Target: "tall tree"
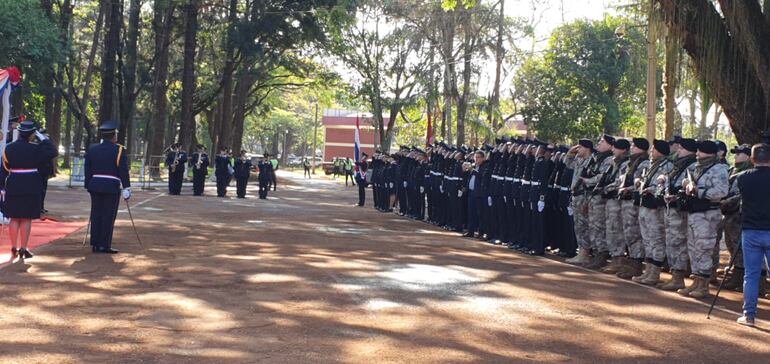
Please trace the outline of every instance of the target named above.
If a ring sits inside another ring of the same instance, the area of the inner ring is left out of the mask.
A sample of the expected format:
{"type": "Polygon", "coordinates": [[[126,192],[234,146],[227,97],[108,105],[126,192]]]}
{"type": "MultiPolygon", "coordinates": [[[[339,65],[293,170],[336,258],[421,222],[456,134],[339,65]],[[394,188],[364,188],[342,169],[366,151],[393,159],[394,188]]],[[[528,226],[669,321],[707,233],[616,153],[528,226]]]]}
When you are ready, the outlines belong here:
{"type": "Polygon", "coordinates": [[[114,119],[117,115],[114,109],[115,103],[114,95],[115,85],[115,78],[118,48],[120,40],[120,33],[123,21],[121,0],[104,0],[108,2],[106,21],[106,27],[107,31],[104,44],[104,48],[102,58],[101,89],[98,118],[97,123],[100,125],[107,120],[114,119]]]}
{"type": "Polygon", "coordinates": [[[179,141],[182,145],[183,150],[191,150],[195,132],[195,122],[193,110],[194,95],[196,90],[195,67],[196,63],[195,60],[197,43],[198,21],[198,11],[199,9],[198,0],[189,0],[184,8],[185,18],[184,53],[184,67],[182,77],[181,123],[179,133],[179,141]]]}
{"type": "Polygon", "coordinates": [[[123,92],[123,97],[121,97],[121,127],[125,128],[125,132],[121,134],[121,141],[125,143],[126,147],[130,152],[135,153],[134,144],[136,100],[137,96],[136,86],[137,64],[137,51],[140,21],[141,4],[140,0],[130,0],[129,11],[128,24],[124,49],[125,51],[124,63],[121,69],[123,92]]]}
{"type": "Polygon", "coordinates": [[[151,175],[158,176],[160,172],[161,155],[163,154],[166,129],[169,117],[168,108],[168,83],[167,85],[169,66],[169,48],[173,23],[174,4],[168,0],[156,0],[154,6],[153,24],[155,52],[155,67],[152,96],[153,104],[152,121],[148,120],[150,134],[148,151],[146,156],[151,170],[151,175]]]}

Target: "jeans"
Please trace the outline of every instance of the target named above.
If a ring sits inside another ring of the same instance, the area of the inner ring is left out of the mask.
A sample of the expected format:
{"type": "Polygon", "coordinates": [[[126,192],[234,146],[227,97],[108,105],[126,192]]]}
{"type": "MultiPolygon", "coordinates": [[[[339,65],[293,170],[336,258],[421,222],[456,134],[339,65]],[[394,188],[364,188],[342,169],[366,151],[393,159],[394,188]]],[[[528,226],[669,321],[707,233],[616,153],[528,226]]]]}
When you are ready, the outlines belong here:
{"type": "Polygon", "coordinates": [[[750,230],[746,229],[742,231],[742,246],[745,271],[744,282],[744,314],[752,318],[756,316],[759,288],[759,281],[761,272],[765,264],[764,259],[770,260],[770,231],[760,230],[750,230]]]}

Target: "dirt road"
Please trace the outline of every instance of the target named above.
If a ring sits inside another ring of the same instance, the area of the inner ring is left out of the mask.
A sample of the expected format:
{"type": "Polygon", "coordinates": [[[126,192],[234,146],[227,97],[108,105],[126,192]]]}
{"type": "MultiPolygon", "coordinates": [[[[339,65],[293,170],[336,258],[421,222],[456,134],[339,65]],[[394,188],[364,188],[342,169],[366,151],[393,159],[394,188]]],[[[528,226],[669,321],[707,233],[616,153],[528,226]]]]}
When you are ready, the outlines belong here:
{"type": "MultiPolygon", "coordinates": [[[[131,207],[147,250],[138,247],[125,212],[120,213],[114,245],[123,252],[115,256],[95,255],[81,245],[83,230],[37,251],[36,258],[0,269],[0,363],[284,363],[367,362],[428,363],[562,361],[579,362],[762,362],[770,352],[768,331],[743,328],[734,323],[741,296],[733,293],[711,320],[705,320],[706,304],[547,259],[526,256],[369,208],[355,208],[356,191],[334,182],[283,174],[285,183],[266,202],[256,199],[254,189],[247,200],[217,199],[209,189],[207,197],[195,198],[187,189],[180,198],[156,192],[136,192],[131,207]]],[[[65,220],[87,217],[88,197],[82,190],[52,189],[47,208],[65,220]]],[[[768,318],[768,307],[763,301],[759,318],[768,318]]]]}

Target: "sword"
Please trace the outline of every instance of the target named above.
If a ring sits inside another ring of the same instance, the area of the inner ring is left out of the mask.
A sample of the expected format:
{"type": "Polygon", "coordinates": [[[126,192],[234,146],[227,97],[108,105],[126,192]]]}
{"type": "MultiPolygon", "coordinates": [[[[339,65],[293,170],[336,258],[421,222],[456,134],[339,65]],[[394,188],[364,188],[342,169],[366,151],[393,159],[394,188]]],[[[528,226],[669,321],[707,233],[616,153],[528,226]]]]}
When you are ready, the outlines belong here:
{"type": "Polygon", "coordinates": [[[83,239],[82,246],[85,246],[88,239],[89,234],[90,230],[91,223],[91,219],[89,217],[89,221],[88,223],[86,232],[83,239]]]}
{"type": "Polygon", "coordinates": [[[131,212],[130,205],[127,200],[123,200],[126,202],[127,209],[131,222],[134,231],[138,242],[142,250],[146,250],[141,240],[135,225],[135,223],[131,212]]]}

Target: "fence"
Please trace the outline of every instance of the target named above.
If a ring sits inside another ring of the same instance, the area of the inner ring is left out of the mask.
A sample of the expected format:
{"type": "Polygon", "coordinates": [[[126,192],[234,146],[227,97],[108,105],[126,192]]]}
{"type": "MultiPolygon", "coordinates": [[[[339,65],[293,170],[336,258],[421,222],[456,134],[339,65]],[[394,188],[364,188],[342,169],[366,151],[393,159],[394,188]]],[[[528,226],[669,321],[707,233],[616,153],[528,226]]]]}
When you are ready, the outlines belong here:
{"type": "MultiPolygon", "coordinates": [[[[128,156],[130,168],[130,180],[132,186],[147,190],[150,190],[165,186],[168,182],[168,168],[165,167],[165,155],[159,156],[151,156],[149,165],[144,155],[135,154],[128,156]]],[[[84,182],[84,153],[70,156],[70,171],[67,186],[71,188],[74,187],[82,187],[84,182]]],[[[185,164],[178,167],[185,168],[185,180],[191,181],[192,168],[185,164]]],[[[66,174],[63,170],[61,174],[66,174]]],[[[209,172],[209,176],[214,175],[209,172]]]]}

